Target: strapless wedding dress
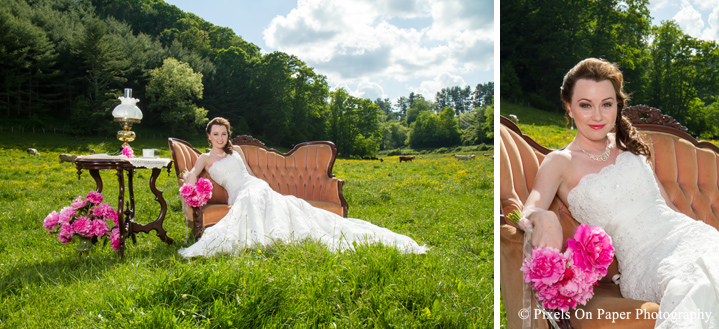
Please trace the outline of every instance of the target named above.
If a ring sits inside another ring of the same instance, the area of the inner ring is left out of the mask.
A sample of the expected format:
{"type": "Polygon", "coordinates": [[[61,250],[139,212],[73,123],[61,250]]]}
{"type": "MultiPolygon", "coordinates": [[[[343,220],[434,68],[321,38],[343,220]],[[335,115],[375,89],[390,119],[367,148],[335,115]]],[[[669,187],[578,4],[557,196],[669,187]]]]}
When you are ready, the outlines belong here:
{"type": "Polygon", "coordinates": [[[719,231],[708,225],[677,212],[668,207],[660,192],[651,167],[643,156],[638,156],[630,152],[623,152],[616,158],[616,162],[602,169],[599,173],[586,175],[567,196],[570,211],[576,220],[582,223],[600,226],[611,236],[621,275],[620,288],[623,297],[655,302],[660,304],[656,328],[719,328],[719,231]]]}
{"type": "Polygon", "coordinates": [[[249,174],[243,160],[236,151],[215,163],[207,170],[212,178],[227,190],[229,203],[232,207],[226,216],[213,226],[206,228],[201,238],[194,244],[179,251],[183,257],[208,256],[218,253],[230,253],[247,248],[271,244],[275,241],[299,241],[309,238],[325,244],[333,251],[341,251],[354,248],[354,243],[380,243],[390,246],[395,246],[404,252],[425,253],[427,249],[408,237],[359,219],[345,218],[328,211],[314,207],[302,199],[277,193],[264,181],[249,174]]]}

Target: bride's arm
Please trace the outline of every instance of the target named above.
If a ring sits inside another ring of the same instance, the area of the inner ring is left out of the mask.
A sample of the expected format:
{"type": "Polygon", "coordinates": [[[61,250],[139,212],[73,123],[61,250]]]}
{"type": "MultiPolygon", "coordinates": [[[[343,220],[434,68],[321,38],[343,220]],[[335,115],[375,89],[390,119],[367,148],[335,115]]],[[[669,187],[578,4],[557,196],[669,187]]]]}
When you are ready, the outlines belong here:
{"type": "Polygon", "coordinates": [[[183,174],[184,182],[191,185],[195,183],[198,179],[198,175],[204,170],[207,163],[208,158],[208,154],[201,154],[195,162],[194,166],[191,170],[187,171],[183,174]]]}
{"type": "Polygon", "coordinates": [[[253,176],[257,177],[250,166],[248,162],[246,157],[245,157],[244,153],[240,147],[236,145],[233,145],[233,149],[239,154],[245,164],[245,168],[246,167],[248,172],[253,176]]]}
{"type": "Polygon", "coordinates": [[[569,160],[557,152],[551,152],[544,160],[540,166],[532,189],[524,205],[524,216],[531,222],[534,227],[534,232],[532,238],[532,245],[542,247],[552,247],[561,250],[563,234],[558,218],[554,212],[547,210],[558,190],[563,179],[563,173],[569,164],[569,160]]]}

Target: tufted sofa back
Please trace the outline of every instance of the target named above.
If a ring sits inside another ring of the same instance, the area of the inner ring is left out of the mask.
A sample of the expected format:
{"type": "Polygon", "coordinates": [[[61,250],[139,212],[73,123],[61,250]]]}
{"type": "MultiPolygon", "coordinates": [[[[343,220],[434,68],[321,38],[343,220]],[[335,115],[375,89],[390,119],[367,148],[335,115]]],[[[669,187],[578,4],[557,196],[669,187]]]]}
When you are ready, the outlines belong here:
{"type": "Polygon", "coordinates": [[[339,204],[346,203],[340,192],[344,182],[336,178],[332,172],[337,152],[333,143],[324,141],[298,143],[292,150],[285,154],[279,152],[273,149],[268,149],[260,142],[248,136],[238,136],[232,140],[233,145],[241,146],[250,167],[256,176],[266,181],[272,189],[284,195],[292,195],[302,199],[339,204]]]}
{"type": "Polygon", "coordinates": [[[714,227],[719,229],[719,149],[716,145],[706,142],[698,142],[689,135],[676,131],[671,131],[657,127],[637,125],[648,137],[651,143],[655,171],[659,180],[665,189],[671,200],[680,211],[696,220],[700,220],[714,227]]]}

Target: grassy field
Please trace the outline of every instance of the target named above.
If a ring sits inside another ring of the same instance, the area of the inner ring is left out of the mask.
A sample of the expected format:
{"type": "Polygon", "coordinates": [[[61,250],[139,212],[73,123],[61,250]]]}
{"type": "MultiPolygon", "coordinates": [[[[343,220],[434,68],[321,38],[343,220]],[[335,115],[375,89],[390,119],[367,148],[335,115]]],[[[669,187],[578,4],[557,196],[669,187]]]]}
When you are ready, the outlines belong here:
{"type": "Polygon", "coordinates": [[[543,146],[554,149],[562,148],[572,141],[576,134],[576,130],[569,127],[563,114],[558,112],[548,112],[539,110],[529,107],[522,106],[503,101],[500,108],[500,114],[508,118],[510,114],[516,115],[519,120],[518,126],[524,134],[529,136],[543,146]]]}
{"type": "MultiPolygon", "coordinates": [[[[139,234],[137,245],[129,244],[121,261],[109,246],[99,246],[88,256],[79,257],[73,244],[65,246],[41,227],[46,214],[66,206],[77,196],[85,194],[96,186],[86,171],[79,180],[73,164],[58,164],[58,153],[82,153],[93,147],[99,152],[115,151],[120,143],[110,138],[79,138],[50,134],[0,134],[0,313],[0,328],[34,327],[105,328],[266,328],[289,327],[333,328],[480,328],[493,327],[493,163],[483,155],[472,161],[455,161],[450,154],[429,154],[410,163],[399,164],[396,157],[388,157],[383,161],[338,160],[333,173],[346,181],[344,192],[351,208],[348,214],[407,235],[432,248],[426,255],[405,255],[381,245],[363,246],[352,252],[334,253],[311,241],[268,246],[255,250],[246,250],[239,255],[187,260],[177,256],[177,249],[187,245],[175,174],[162,173],[157,183],[170,206],[164,226],[177,243],[169,247],[152,234],[139,234]],[[43,154],[39,158],[26,155],[25,148],[34,147],[43,154]]],[[[146,185],[150,170],[139,170],[135,177],[137,221],[143,223],[155,219],[159,209],[146,185]]],[[[105,199],[117,207],[117,182],[113,172],[102,172],[105,199]]],[[[132,144],[138,153],[141,148],[159,148],[163,157],[170,157],[165,139],[140,139],[132,144]]]]}

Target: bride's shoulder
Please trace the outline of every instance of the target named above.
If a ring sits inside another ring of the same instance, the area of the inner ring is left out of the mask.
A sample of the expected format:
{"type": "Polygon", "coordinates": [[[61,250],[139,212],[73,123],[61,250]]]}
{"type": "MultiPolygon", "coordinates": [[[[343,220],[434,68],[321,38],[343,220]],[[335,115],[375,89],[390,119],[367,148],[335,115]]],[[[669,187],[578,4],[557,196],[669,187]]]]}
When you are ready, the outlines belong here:
{"type": "Polygon", "coordinates": [[[544,163],[546,162],[555,165],[565,165],[571,162],[571,152],[565,149],[558,149],[560,150],[555,150],[549,153],[545,158],[543,162],[544,163]]]}

